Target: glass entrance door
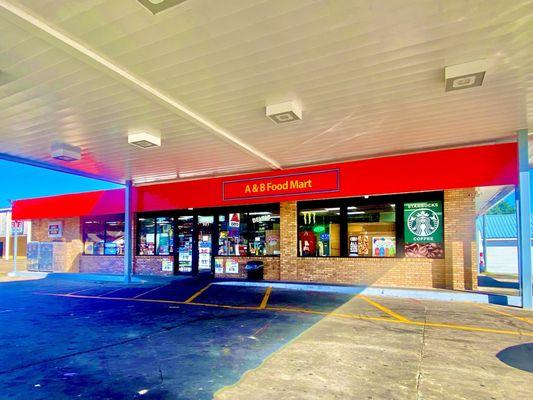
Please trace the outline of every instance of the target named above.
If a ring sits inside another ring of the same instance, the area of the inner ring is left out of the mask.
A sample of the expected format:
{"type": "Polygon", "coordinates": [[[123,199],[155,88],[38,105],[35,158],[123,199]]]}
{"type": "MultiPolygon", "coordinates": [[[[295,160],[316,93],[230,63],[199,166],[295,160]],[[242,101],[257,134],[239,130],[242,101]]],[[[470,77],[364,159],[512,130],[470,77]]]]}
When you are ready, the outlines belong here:
{"type": "Polygon", "coordinates": [[[175,272],[182,273],[191,273],[193,270],[193,236],[194,220],[193,216],[178,216],[176,222],[176,230],[177,264],[175,261],[175,272]]]}
{"type": "Polygon", "coordinates": [[[212,244],[214,221],[214,216],[203,216],[199,215],[198,218],[198,273],[207,272],[211,272],[212,268],[212,259],[213,253],[212,248],[212,244]]]}

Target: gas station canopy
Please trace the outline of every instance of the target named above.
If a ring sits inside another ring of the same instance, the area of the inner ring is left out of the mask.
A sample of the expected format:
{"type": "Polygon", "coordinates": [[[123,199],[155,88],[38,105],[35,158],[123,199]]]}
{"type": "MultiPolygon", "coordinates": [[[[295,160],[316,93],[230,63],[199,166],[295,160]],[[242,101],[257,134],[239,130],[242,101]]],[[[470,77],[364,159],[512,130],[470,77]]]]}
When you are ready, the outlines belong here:
{"type": "MultiPolygon", "coordinates": [[[[174,5],[159,13],[154,1],[106,0],[0,0],[0,157],[18,159],[120,182],[131,178],[137,183],[235,174],[447,148],[515,141],[517,129],[526,129],[533,119],[532,1],[348,1],[162,1],[174,5]],[[479,65],[485,71],[469,71],[483,82],[462,78],[447,85],[444,78],[461,67],[479,65]],[[161,145],[142,149],[128,143],[128,135],[146,133],[147,142],[160,139],[161,145]],[[77,148],[81,154],[71,162],[51,157],[52,146],[61,154],[77,148]],[[272,110],[290,110],[277,120],[265,114],[268,106],[272,110]],[[284,117],[296,119],[284,124],[284,117]]],[[[419,166],[430,174],[432,165],[419,166]]]]}

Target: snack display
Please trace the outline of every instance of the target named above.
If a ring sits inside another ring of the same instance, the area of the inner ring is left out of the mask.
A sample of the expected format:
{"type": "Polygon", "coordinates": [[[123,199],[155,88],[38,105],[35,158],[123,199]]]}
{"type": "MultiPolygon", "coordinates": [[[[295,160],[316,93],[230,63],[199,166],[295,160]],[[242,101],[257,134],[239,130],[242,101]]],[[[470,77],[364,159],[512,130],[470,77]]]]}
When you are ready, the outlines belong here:
{"type": "Polygon", "coordinates": [[[414,243],[410,244],[405,244],[405,257],[422,258],[442,258],[444,255],[443,243],[414,243]]]}

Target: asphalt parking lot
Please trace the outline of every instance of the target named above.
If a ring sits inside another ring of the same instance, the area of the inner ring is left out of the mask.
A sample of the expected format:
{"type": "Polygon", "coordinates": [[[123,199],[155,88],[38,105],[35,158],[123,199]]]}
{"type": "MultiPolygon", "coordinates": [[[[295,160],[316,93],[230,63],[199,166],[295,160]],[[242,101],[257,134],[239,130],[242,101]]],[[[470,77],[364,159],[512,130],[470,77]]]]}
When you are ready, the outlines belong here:
{"type": "Polygon", "coordinates": [[[0,283],[0,399],[21,399],[258,399],[502,399],[527,398],[533,389],[533,313],[515,308],[472,304],[360,296],[265,287],[229,286],[202,279],[189,279],[126,285],[114,282],[96,282],[62,278],[49,279],[0,283]]]}

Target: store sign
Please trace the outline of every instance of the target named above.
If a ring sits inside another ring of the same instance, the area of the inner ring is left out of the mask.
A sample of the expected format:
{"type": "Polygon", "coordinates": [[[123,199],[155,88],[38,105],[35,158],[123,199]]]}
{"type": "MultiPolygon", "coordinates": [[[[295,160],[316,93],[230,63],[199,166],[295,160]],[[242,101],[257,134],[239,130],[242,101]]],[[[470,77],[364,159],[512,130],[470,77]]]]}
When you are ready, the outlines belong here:
{"type": "Polygon", "coordinates": [[[226,181],[223,182],[223,200],[237,200],[268,197],[278,197],[302,194],[306,194],[330,192],[336,192],[340,191],[339,172],[338,168],[327,170],[290,174],[264,178],[256,178],[226,181]]]}
{"type": "Polygon", "coordinates": [[[442,243],[443,239],[443,234],[442,201],[432,201],[428,202],[404,203],[404,237],[405,243],[442,243]]]}
{"type": "Polygon", "coordinates": [[[271,220],[271,215],[269,214],[265,214],[267,215],[262,215],[257,217],[253,217],[252,219],[252,223],[254,223],[267,222],[271,220]]]}
{"type": "Polygon", "coordinates": [[[49,222],[48,225],[48,237],[51,238],[62,238],[63,236],[63,223],[60,221],[56,221],[54,222],[49,222]]]}
{"type": "Polygon", "coordinates": [[[24,222],[22,221],[12,221],[12,226],[11,228],[12,234],[22,235],[24,232],[24,222]]]}
{"type": "Polygon", "coordinates": [[[239,228],[240,224],[240,214],[238,213],[230,213],[229,216],[229,227],[234,228],[239,228]]]}

